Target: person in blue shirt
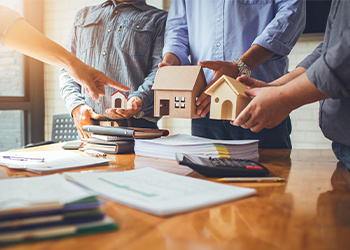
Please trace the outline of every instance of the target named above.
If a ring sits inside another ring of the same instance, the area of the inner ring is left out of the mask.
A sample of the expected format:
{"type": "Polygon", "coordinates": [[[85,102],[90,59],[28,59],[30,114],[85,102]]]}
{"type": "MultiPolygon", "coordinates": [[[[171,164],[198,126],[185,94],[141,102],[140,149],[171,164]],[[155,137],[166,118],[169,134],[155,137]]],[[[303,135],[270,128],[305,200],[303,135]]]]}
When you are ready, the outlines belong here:
{"type": "MultiPolygon", "coordinates": [[[[234,78],[243,74],[247,74],[264,81],[270,82],[287,73],[288,67],[288,60],[287,56],[304,30],[306,18],[306,12],[305,1],[295,0],[266,0],[262,1],[234,0],[199,1],[195,0],[172,0],[167,20],[162,62],[159,67],[166,65],[181,65],[198,64],[206,68],[204,70],[209,87],[224,73],[234,78]],[[211,61],[225,61],[225,65],[217,70],[211,61]]],[[[192,135],[216,139],[260,139],[259,148],[291,148],[290,134],[291,130],[291,123],[289,117],[276,127],[272,129],[265,129],[258,133],[254,133],[248,129],[230,125],[230,121],[209,119],[210,97],[202,93],[197,100],[197,113],[205,118],[192,120],[192,135]]]]}
{"type": "Polygon", "coordinates": [[[66,70],[61,69],[59,75],[61,95],[68,109],[72,114],[75,124],[83,138],[91,137],[81,129],[85,125],[100,124],[100,121],[113,121],[123,126],[157,128],[157,122],[159,118],[153,117],[153,92],[151,88],[158,68],[158,64],[162,61],[162,50],[164,43],[164,35],[167,12],[148,5],[144,0],[108,0],[98,5],[86,7],[77,12],[67,45],[67,49],[85,63],[103,72],[109,77],[131,88],[129,93],[123,93],[129,97],[126,109],[112,109],[112,95],[117,91],[113,88],[106,87],[106,95],[95,100],[87,96],[85,91],[71,78],[66,70]]]}

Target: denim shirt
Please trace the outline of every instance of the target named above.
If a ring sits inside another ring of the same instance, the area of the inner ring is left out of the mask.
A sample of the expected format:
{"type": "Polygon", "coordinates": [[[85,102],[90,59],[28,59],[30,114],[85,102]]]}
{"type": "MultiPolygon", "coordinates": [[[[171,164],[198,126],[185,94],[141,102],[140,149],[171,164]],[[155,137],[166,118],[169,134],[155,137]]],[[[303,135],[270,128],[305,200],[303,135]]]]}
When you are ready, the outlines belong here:
{"type": "Polygon", "coordinates": [[[320,108],[319,119],[320,127],[324,135],[329,139],[333,141],[350,147],[350,131],[349,127],[350,121],[350,72],[349,68],[350,62],[350,20],[349,16],[350,6],[350,1],[333,0],[328,18],[327,25],[323,42],[307,57],[298,65],[307,69],[306,73],[309,80],[322,92],[331,98],[320,101],[320,108]]]}
{"type": "MultiPolygon", "coordinates": [[[[153,107],[154,97],[151,89],[158,67],[158,63],[162,61],[162,50],[164,42],[165,23],[168,12],[147,5],[144,1],[139,1],[120,3],[113,1],[106,1],[101,5],[86,7],[79,11],[76,15],[75,19],[66,48],[85,63],[105,73],[105,74],[118,82],[130,87],[132,91],[124,93],[130,98],[134,96],[140,97],[142,101],[142,110],[133,117],[138,118],[144,118],[151,121],[155,121],[158,119],[153,117],[153,107]]],[[[104,111],[111,107],[111,96],[118,90],[109,86],[105,86],[105,96],[101,97],[96,101],[86,95],[85,89],[71,79],[66,70],[60,68],[59,79],[60,83],[61,95],[65,102],[67,107],[70,112],[76,107],[83,104],[89,105],[97,113],[108,119],[108,114],[104,111]]]]}
{"type": "MultiPolygon", "coordinates": [[[[163,54],[170,52],[176,55],[180,60],[182,64],[196,64],[200,61],[211,60],[232,61],[240,57],[255,43],[275,53],[273,57],[252,71],[252,77],[268,82],[272,81],[288,72],[288,55],[304,30],[306,19],[306,8],[305,1],[297,0],[172,0],[167,21],[163,54]]],[[[213,70],[204,69],[208,84],[213,79],[213,70]]]]}

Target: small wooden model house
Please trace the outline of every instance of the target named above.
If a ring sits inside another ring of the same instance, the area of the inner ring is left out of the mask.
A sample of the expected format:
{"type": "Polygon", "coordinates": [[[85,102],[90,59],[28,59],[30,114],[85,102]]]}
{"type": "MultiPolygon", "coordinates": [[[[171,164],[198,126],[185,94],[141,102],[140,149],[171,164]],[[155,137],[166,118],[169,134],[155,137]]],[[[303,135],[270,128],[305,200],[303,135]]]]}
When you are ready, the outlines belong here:
{"type": "Polygon", "coordinates": [[[219,79],[204,92],[211,96],[210,119],[232,120],[236,119],[239,114],[249,103],[252,99],[244,92],[248,87],[244,84],[230,77],[224,75],[219,79]]]}
{"type": "Polygon", "coordinates": [[[152,89],[154,90],[154,116],[168,116],[176,118],[200,118],[200,116],[196,114],[196,107],[195,103],[200,94],[203,92],[206,86],[206,81],[202,67],[193,65],[195,66],[166,66],[159,69],[155,78],[152,89]]]}
{"type": "Polygon", "coordinates": [[[127,105],[128,97],[120,91],[119,90],[112,94],[111,97],[111,108],[114,109],[126,109],[127,105]]]}

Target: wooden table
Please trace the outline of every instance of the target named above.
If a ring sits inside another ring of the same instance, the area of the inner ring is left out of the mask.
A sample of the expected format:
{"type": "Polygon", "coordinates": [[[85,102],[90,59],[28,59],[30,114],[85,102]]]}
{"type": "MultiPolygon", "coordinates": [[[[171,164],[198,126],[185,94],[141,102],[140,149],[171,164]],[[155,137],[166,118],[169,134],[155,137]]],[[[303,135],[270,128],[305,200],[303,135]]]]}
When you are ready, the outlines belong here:
{"type": "MultiPolygon", "coordinates": [[[[331,150],[260,150],[260,158],[259,162],[266,166],[271,172],[270,176],[276,176],[285,177],[287,181],[283,183],[253,183],[229,184],[254,188],[258,191],[256,196],[208,208],[166,218],[158,217],[109,201],[105,207],[105,212],[114,219],[121,228],[117,231],[83,236],[8,247],[3,249],[29,249],[33,250],[74,249],[121,249],[125,250],[134,249],[169,249],[173,250],[196,249],[214,250],[221,249],[291,249],[295,250],[308,249],[350,249],[350,175],[348,170],[336,160],[331,150]]],[[[123,155],[107,156],[112,160],[109,166],[96,167],[75,171],[121,171],[150,166],[170,172],[200,178],[204,177],[186,167],[180,166],[174,161],[149,158],[127,154],[123,155]]],[[[37,176],[28,172],[10,171],[5,168],[9,176],[37,176]]],[[[56,150],[61,148],[60,144],[35,148],[31,150],[56,150]]]]}

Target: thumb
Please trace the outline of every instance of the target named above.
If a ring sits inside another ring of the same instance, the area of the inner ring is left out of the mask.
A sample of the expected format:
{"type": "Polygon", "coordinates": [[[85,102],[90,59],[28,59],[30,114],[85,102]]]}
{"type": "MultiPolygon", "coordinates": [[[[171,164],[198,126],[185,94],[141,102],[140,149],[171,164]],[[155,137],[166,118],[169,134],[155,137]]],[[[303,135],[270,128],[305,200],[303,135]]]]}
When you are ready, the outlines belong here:
{"type": "Polygon", "coordinates": [[[89,112],[92,119],[98,119],[102,116],[98,114],[91,109],[89,109],[89,112]]]}
{"type": "Polygon", "coordinates": [[[215,61],[199,61],[198,64],[200,66],[211,69],[212,70],[217,70],[218,66],[218,63],[215,61]]]}
{"type": "Polygon", "coordinates": [[[249,89],[245,90],[245,93],[249,96],[255,97],[257,94],[257,92],[260,90],[257,88],[251,88],[253,89],[249,89]]]}
{"type": "Polygon", "coordinates": [[[99,95],[104,95],[104,90],[98,89],[95,85],[93,81],[88,80],[83,84],[85,85],[83,85],[86,90],[86,91],[88,95],[89,96],[90,96],[95,100],[97,100],[99,97],[99,95]]]}
{"type": "Polygon", "coordinates": [[[256,81],[252,78],[246,75],[244,75],[237,77],[236,80],[241,82],[242,83],[243,83],[248,86],[252,86],[255,82],[256,81]]]}

